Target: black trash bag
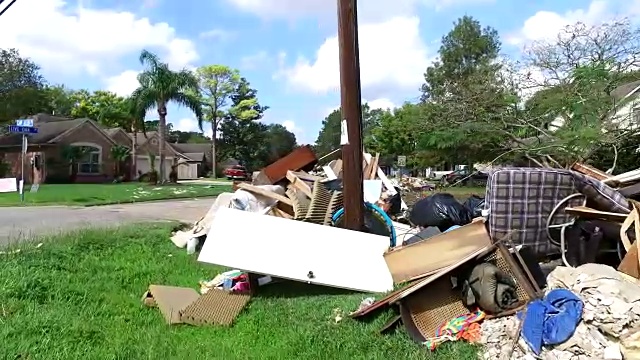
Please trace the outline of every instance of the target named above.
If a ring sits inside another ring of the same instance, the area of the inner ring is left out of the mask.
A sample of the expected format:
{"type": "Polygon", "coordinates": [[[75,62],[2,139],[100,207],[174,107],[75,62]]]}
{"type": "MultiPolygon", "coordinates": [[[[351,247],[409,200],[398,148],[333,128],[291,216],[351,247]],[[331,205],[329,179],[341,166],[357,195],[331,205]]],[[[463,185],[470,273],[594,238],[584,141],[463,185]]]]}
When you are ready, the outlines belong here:
{"type": "Polygon", "coordinates": [[[482,211],[485,205],[485,199],[477,195],[473,195],[467,199],[463,204],[463,205],[470,215],[472,219],[478,217],[482,216],[482,211]]]}
{"type": "Polygon", "coordinates": [[[422,199],[417,202],[411,210],[409,219],[413,224],[424,227],[434,226],[443,232],[455,225],[461,226],[470,223],[472,219],[470,214],[465,207],[456,200],[451,194],[445,193],[438,193],[422,199]]]}
{"type": "Polygon", "coordinates": [[[392,196],[388,199],[389,204],[390,202],[390,207],[388,211],[387,212],[388,215],[395,215],[399,214],[402,210],[401,208],[402,200],[401,193],[401,189],[397,187],[394,187],[396,191],[396,194],[392,196]]]}

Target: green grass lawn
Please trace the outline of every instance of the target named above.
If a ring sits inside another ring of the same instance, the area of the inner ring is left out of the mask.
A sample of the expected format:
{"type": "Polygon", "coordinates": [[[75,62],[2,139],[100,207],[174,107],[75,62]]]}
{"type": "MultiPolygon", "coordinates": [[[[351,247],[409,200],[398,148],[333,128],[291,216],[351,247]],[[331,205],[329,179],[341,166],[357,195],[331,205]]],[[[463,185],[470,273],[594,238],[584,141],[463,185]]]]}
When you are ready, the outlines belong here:
{"type": "Polygon", "coordinates": [[[42,240],[43,246],[25,245],[19,253],[0,255],[0,338],[4,339],[0,348],[0,359],[318,359],[419,359],[476,359],[477,348],[463,343],[447,344],[433,354],[412,342],[402,328],[389,335],[379,335],[378,331],[392,314],[382,314],[367,322],[354,321],[346,316],[339,324],[334,321],[333,311],[338,308],[346,314],[356,308],[366,294],[344,292],[333,289],[289,282],[264,286],[232,327],[166,325],[158,309],[142,307],[141,297],[150,283],[198,288],[197,281],[210,279],[225,269],[199,263],[183,249],[178,249],[168,240],[170,225],[159,224],[108,230],[88,230],[53,239],[42,240]]]}
{"type": "MultiPolygon", "coordinates": [[[[33,193],[29,192],[29,186],[25,190],[25,205],[76,205],[85,206],[139,202],[155,200],[204,197],[209,196],[216,196],[223,192],[231,190],[231,185],[208,185],[190,184],[168,185],[158,186],[136,182],[116,184],[42,184],[37,192],[33,193]]],[[[16,206],[21,205],[19,193],[0,193],[0,206],[16,206]]]]}

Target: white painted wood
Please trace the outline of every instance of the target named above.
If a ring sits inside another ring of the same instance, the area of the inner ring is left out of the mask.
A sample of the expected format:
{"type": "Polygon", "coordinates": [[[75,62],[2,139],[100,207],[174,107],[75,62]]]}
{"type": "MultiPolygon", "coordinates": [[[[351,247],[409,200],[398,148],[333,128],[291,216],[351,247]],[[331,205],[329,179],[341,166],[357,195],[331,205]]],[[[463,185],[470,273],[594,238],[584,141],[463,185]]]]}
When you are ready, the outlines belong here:
{"type": "Polygon", "coordinates": [[[389,245],[389,238],[381,236],[265,215],[227,208],[219,208],[197,261],[230,267],[256,273],[321,285],[370,292],[385,292],[393,289],[393,281],[383,256],[389,245]],[[313,272],[313,278],[308,277],[309,272],[313,272]]]}

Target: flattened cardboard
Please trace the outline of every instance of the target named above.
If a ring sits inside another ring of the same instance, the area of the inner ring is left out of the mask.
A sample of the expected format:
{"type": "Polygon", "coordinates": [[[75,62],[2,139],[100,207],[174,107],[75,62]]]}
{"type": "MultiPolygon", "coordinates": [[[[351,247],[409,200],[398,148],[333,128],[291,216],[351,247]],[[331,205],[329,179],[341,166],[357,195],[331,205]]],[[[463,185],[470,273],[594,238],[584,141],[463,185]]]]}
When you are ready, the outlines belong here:
{"type": "Polygon", "coordinates": [[[156,285],[151,285],[142,300],[145,306],[157,306],[168,324],[179,324],[184,323],[194,325],[214,324],[227,326],[231,325],[233,321],[245,307],[250,299],[250,294],[231,293],[223,290],[212,289],[202,295],[192,288],[156,285]]]}
{"type": "Polygon", "coordinates": [[[483,221],[478,221],[432,237],[427,240],[395,248],[385,253],[384,257],[395,284],[403,283],[412,280],[421,278],[440,269],[447,267],[468,256],[491,245],[492,243],[483,221]]]}

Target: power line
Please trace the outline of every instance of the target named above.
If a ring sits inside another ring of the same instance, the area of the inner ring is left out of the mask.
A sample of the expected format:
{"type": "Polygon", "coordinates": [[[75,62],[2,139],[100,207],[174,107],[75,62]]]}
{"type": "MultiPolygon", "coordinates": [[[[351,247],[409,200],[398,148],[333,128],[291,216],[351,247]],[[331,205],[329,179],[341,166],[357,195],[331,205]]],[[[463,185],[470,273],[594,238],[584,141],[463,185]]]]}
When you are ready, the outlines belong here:
{"type": "MultiPolygon", "coordinates": [[[[12,0],[4,9],[0,11],[0,16],[1,16],[13,5],[14,5],[17,0],[12,0]]],[[[0,4],[1,4],[6,0],[0,0],[0,4]]]]}

